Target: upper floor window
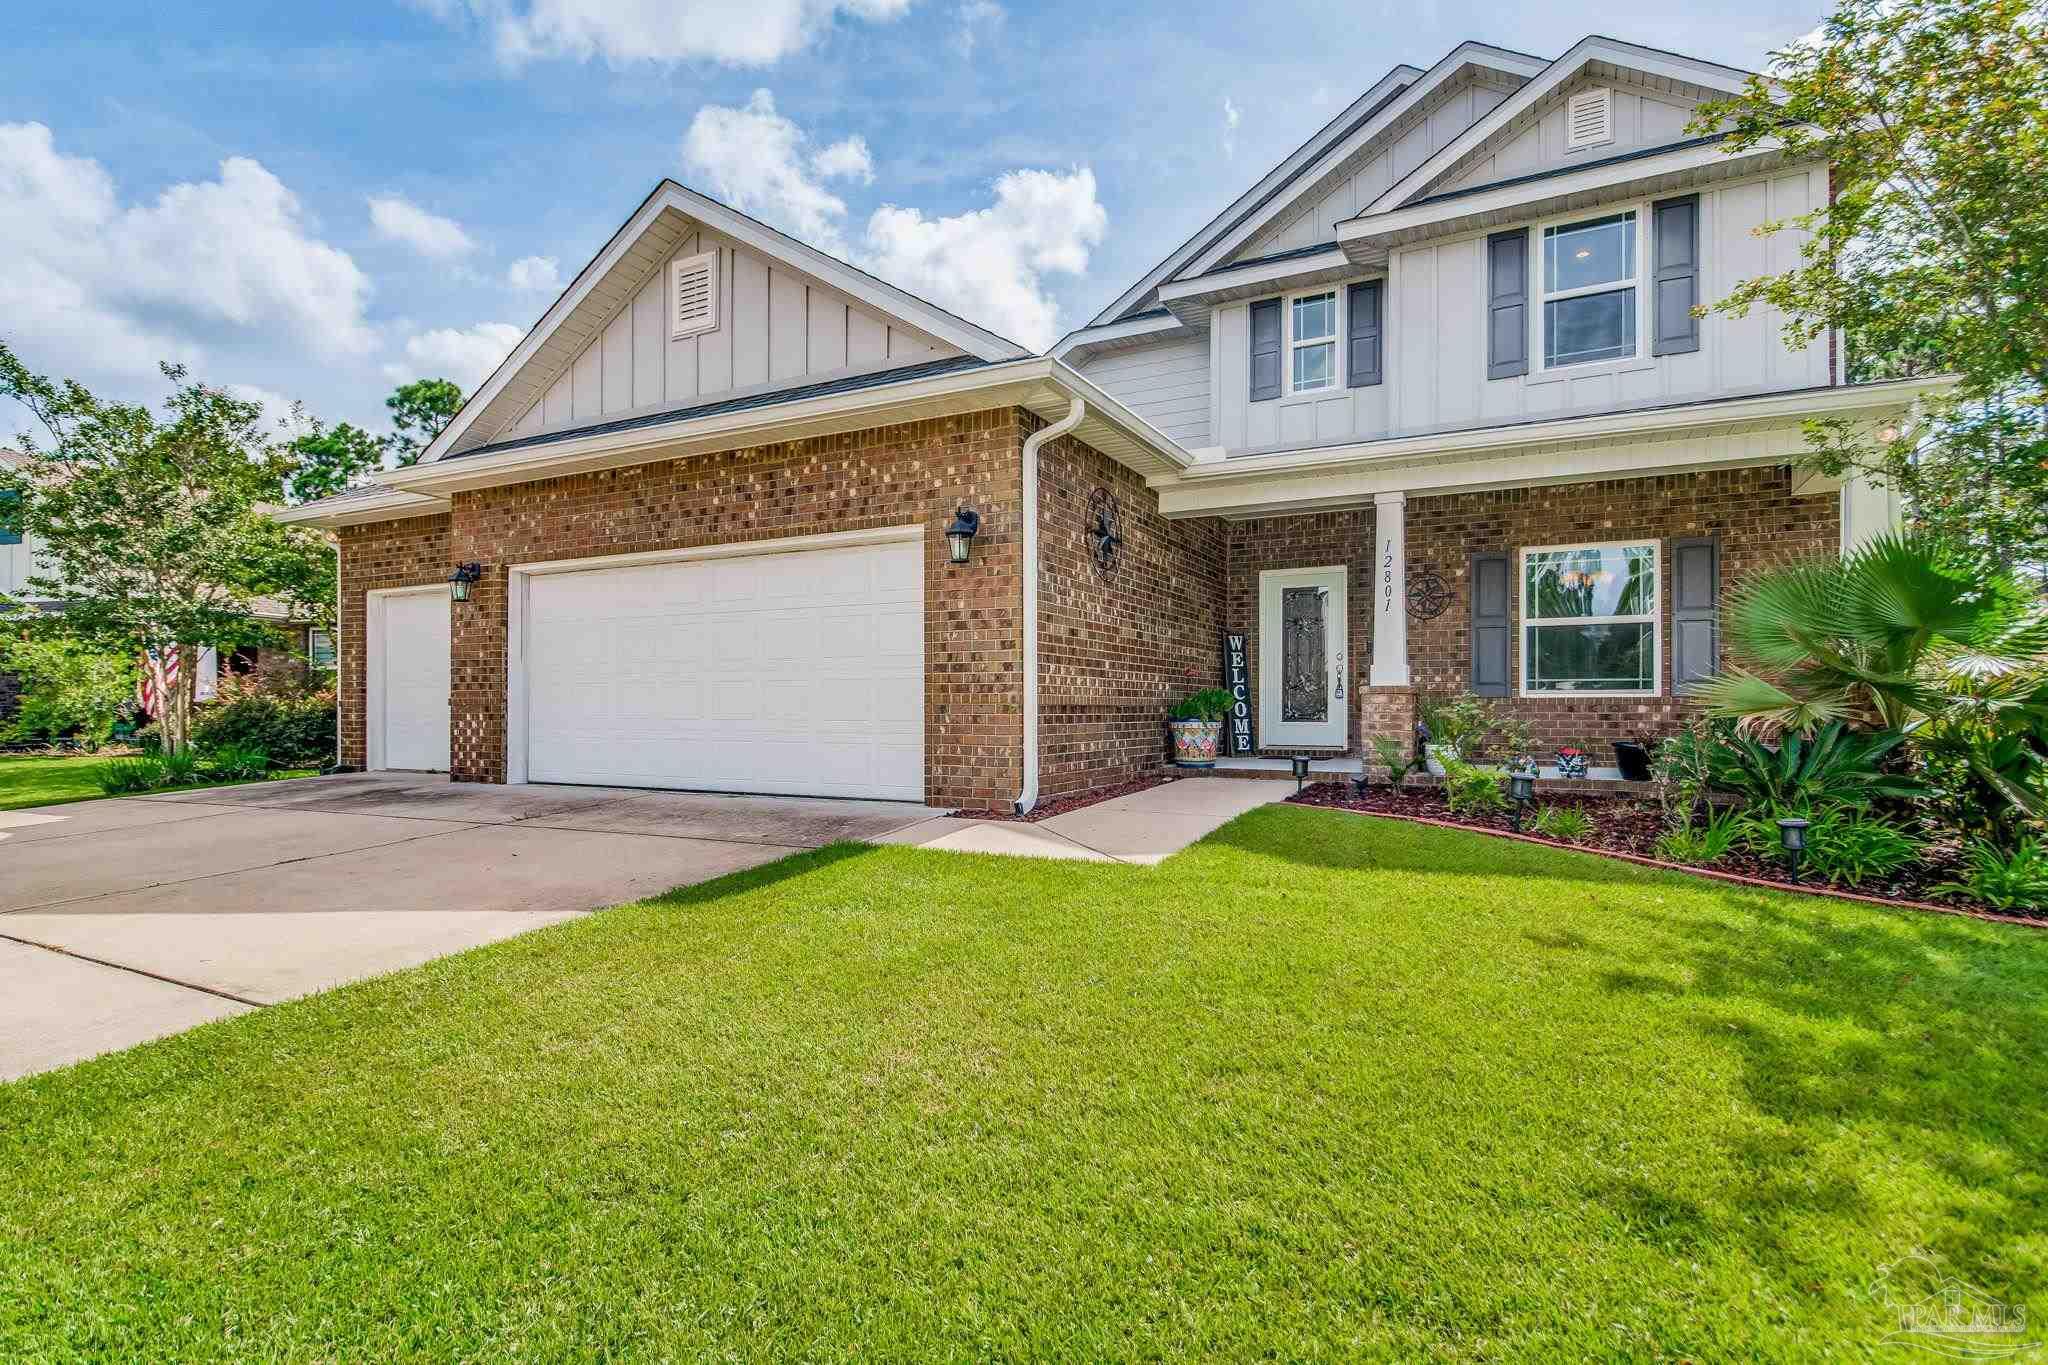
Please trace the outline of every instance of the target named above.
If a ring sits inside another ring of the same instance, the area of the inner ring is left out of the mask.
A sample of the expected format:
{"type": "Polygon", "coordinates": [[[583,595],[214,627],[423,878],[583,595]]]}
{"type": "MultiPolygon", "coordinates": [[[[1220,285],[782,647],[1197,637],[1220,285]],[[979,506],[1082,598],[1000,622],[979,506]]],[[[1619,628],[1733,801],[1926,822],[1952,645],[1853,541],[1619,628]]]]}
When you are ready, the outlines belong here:
{"type": "Polygon", "coordinates": [[[1598,218],[1546,227],[1543,231],[1542,302],[1543,352],[1545,368],[1632,357],[1637,354],[1638,286],[1638,216],[1633,210],[1598,218]]]}
{"type": "Polygon", "coordinates": [[[1335,387],[1338,381],[1337,356],[1337,297],[1334,290],[1294,297],[1290,302],[1289,367],[1291,391],[1298,393],[1335,387]]]}
{"type": "Polygon", "coordinates": [[[0,545],[16,545],[22,543],[23,537],[18,525],[20,510],[20,492],[10,489],[0,490],[0,545]]]}

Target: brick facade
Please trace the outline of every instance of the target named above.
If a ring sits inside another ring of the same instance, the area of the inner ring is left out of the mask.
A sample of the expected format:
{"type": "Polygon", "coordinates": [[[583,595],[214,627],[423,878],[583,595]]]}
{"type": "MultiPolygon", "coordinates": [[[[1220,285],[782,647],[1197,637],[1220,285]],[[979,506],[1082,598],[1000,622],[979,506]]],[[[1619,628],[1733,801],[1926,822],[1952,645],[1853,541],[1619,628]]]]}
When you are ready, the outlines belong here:
{"type": "Polygon", "coordinates": [[[1048,443],[1039,453],[1039,549],[1040,793],[1045,800],[1156,773],[1165,761],[1168,707],[1191,692],[1216,685],[1220,674],[1224,549],[1223,526],[1213,519],[1171,521],[1158,514],[1157,497],[1133,471],[1069,437],[1048,443]],[[1123,542],[1113,569],[1103,572],[1095,560],[1088,505],[1097,488],[1117,501],[1123,542]]]}
{"type": "MultiPolygon", "coordinates": [[[[1265,571],[1345,565],[1350,569],[1347,580],[1347,699],[1359,696],[1370,668],[1371,568],[1374,514],[1368,508],[1266,518],[1231,523],[1226,527],[1227,557],[1224,623],[1230,630],[1246,632],[1254,708],[1254,732],[1263,751],[1267,749],[1263,726],[1258,718],[1259,668],[1259,579],[1265,571]]],[[[1269,750],[1274,753],[1308,752],[1322,756],[1340,751],[1290,746],[1269,750]]],[[[1351,744],[1343,752],[1358,753],[1355,726],[1351,744]]]]}
{"type": "Polygon", "coordinates": [[[338,619],[337,703],[339,732],[338,762],[344,767],[362,768],[366,763],[365,694],[365,655],[363,647],[367,628],[367,592],[378,589],[424,586],[445,581],[454,561],[450,553],[450,516],[443,514],[348,527],[337,531],[340,544],[340,601],[338,619]]]}

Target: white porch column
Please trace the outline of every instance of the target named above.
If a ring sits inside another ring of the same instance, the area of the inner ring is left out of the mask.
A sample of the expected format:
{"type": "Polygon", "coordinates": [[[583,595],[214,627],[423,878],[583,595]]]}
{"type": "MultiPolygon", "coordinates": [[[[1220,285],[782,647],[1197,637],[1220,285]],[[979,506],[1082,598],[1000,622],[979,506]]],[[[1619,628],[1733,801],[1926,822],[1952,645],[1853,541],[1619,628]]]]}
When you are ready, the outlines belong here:
{"type": "Polygon", "coordinates": [[[1377,493],[1374,500],[1376,546],[1373,579],[1373,652],[1368,682],[1372,687],[1407,687],[1411,682],[1407,645],[1405,547],[1405,492],[1377,493]]]}
{"type": "Polygon", "coordinates": [[[1878,536],[1898,529],[1902,522],[1902,508],[1896,492],[1888,486],[1876,483],[1860,473],[1851,472],[1843,481],[1840,492],[1840,511],[1841,553],[1848,554],[1878,536]]]}

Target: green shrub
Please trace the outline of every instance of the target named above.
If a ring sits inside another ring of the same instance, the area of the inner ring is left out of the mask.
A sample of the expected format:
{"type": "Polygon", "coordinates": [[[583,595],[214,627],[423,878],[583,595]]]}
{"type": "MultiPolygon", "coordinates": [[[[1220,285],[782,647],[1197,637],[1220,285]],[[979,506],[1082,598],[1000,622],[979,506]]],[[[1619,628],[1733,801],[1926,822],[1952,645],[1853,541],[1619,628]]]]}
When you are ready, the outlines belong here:
{"type": "Polygon", "coordinates": [[[1449,811],[1456,816],[1504,811],[1510,804],[1504,785],[1504,774],[1496,770],[1481,768],[1461,760],[1446,760],[1444,786],[1449,811]]]}
{"type": "Polygon", "coordinates": [[[1546,806],[1539,811],[1532,824],[1533,831],[1548,838],[1573,843],[1585,842],[1593,836],[1593,823],[1582,809],[1570,806],[1546,806]]]}
{"type": "Polygon", "coordinates": [[[2048,852],[2035,837],[2022,838],[2008,853],[1985,841],[1969,845],[1966,856],[1968,870],[1962,881],[1947,883],[1937,889],[1937,894],[1969,896],[2002,911],[2048,911],[2048,852]]]}
{"type": "Polygon", "coordinates": [[[1415,765],[1411,749],[1407,744],[1389,737],[1381,736],[1373,740],[1374,751],[1380,763],[1386,768],[1391,785],[1399,786],[1415,765]]]}
{"type": "Polygon", "coordinates": [[[21,690],[18,709],[10,723],[0,726],[0,739],[13,742],[46,740],[75,735],[91,750],[108,742],[124,707],[133,704],[138,672],[132,655],[105,652],[63,637],[13,637],[0,633],[0,671],[17,674],[21,690]]]}
{"type": "Polygon", "coordinates": [[[260,779],[267,773],[270,765],[269,754],[260,748],[230,744],[221,746],[204,755],[202,761],[212,776],[220,780],[245,781],[260,779]]]}
{"type": "Polygon", "coordinates": [[[285,768],[324,768],[335,762],[335,703],[332,695],[323,693],[297,697],[246,695],[225,703],[196,708],[192,729],[193,744],[204,752],[230,748],[263,751],[274,765],[285,768]]]}
{"type": "Polygon", "coordinates": [[[1657,855],[1667,861],[1694,866],[1707,866],[1721,861],[1736,847],[1746,829],[1737,810],[1710,811],[1705,819],[1697,823],[1689,822],[1662,835],[1656,846],[1657,855]]]}
{"type": "Polygon", "coordinates": [[[1842,722],[1835,720],[1808,737],[1787,733],[1775,750],[1748,733],[1732,732],[1710,738],[1707,759],[1709,781],[1714,788],[1740,795],[1758,812],[1784,813],[1830,805],[1866,806],[1879,797],[1914,798],[1926,795],[1925,786],[1910,778],[1882,769],[1881,760],[1907,738],[1895,730],[1866,736],[1853,734],[1842,722]]]}
{"type": "Polygon", "coordinates": [[[109,795],[123,795],[155,790],[168,784],[163,762],[158,757],[146,755],[111,759],[99,765],[96,779],[102,791],[109,795]]]}
{"type": "Polygon", "coordinates": [[[204,780],[197,750],[189,749],[179,753],[158,755],[155,759],[162,771],[165,785],[172,786],[189,785],[204,780]]]}
{"type": "MultiPolygon", "coordinates": [[[[1217,688],[1197,692],[1173,706],[1169,714],[1171,720],[1220,722],[1228,715],[1235,703],[1234,695],[1228,690],[1217,688]]],[[[330,702],[329,715],[333,714],[330,702]]]]}
{"type": "Polygon", "coordinates": [[[1890,875],[1913,863],[1921,855],[1921,842],[1909,833],[1852,807],[1836,805],[1809,809],[1789,808],[1744,813],[1740,818],[1740,840],[1759,859],[1783,861],[1782,834],[1777,822],[1781,816],[1806,818],[1809,822],[1801,865],[1802,874],[1814,876],[1829,883],[1855,887],[1873,878],[1890,875]]]}

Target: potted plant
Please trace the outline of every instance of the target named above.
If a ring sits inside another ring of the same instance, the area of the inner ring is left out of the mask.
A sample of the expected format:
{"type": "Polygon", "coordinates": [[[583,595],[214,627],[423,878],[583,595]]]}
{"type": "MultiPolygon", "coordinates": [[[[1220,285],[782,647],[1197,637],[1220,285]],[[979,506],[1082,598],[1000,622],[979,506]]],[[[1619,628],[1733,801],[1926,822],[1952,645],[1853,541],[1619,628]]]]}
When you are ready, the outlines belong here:
{"type": "Polygon", "coordinates": [[[1419,713],[1427,734],[1425,749],[1427,770],[1435,775],[1443,777],[1447,764],[1466,760],[1475,755],[1494,723],[1493,707],[1486,700],[1466,692],[1453,698],[1425,697],[1420,704],[1419,713]]]}
{"type": "Polygon", "coordinates": [[[1586,751],[1581,747],[1574,745],[1562,745],[1555,751],[1557,777],[1572,779],[1584,779],[1587,775],[1588,765],[1586,751]]]}
{"type": "Polygon", "coordinates": [[[1233,695],[1225,689],[1213,688],[1198,692],[1178,703],[1170,711],[1170,729],[1172,734],[1175,765],[1186,768],[1211,769],[1215,764],[1222,724],[1234,703],[1233,695]]]}

